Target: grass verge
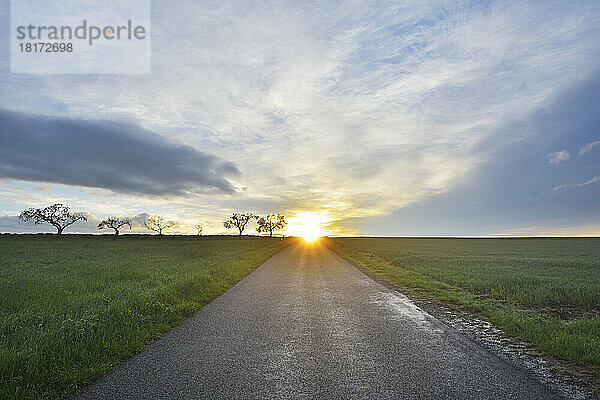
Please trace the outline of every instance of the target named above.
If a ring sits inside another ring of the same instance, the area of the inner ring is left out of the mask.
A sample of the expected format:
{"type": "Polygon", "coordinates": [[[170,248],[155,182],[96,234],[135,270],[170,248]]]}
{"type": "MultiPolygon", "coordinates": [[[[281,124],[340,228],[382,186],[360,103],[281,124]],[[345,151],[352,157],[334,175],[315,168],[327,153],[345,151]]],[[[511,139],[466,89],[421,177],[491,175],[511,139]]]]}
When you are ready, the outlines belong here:
{"type": "Polygon", "coordinates": [[[579,371],[600,377],[600,238],[483,239],[357,238],[338,238],[329,240],[329,246],[341,256],[363,268],[369,273],[394,285],[410,295],[454,306],[474,314],[490,322],[508,334],[530,343],[547,354],[573,363],[579,371]]]}
{"type": "Polygon", "coordinates": [[[115,240],[110,236],[65,235],[59,238],[47,235],[0,235],[0,398],[23,399],[49,399],[64,398],[74,393],[81,385],[102,375],[123,360],[141,350],[151,341],[180,323],[194,312],[225,291],[282,248],[279,238],[190,237],[122,236],[115,240]]]}

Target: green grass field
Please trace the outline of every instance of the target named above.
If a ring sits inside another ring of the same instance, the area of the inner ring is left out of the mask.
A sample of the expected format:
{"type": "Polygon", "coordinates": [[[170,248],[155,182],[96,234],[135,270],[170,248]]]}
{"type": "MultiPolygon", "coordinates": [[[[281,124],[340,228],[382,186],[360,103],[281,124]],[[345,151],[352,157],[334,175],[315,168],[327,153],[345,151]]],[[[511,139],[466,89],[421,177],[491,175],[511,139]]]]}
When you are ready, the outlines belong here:
{"type": "Polygon", "coordinates": [[[100,376],[121,361],[144,348],[148,343],[181,322],[195,311],[222,293],[282,248],[279,238],[189,237],[125,236],[121,237],[65,235],[59,238],[48,235],[0,235],[0,398],[39,399],[64,398],[71,394],[82,384],[100,376]]]}
{"type": "Polygon", "coordinates": [[[329,240],[329,244],[337,253],[365,269],[369,273],[393,284],[410,295],[437,301],[463,309],[484,318],[511,335],[527,341],[546,353],[558,358],[574,362],[578,369],[600,375],[600,238],[446,239],[392,238],[340,238],[329,240]]]}

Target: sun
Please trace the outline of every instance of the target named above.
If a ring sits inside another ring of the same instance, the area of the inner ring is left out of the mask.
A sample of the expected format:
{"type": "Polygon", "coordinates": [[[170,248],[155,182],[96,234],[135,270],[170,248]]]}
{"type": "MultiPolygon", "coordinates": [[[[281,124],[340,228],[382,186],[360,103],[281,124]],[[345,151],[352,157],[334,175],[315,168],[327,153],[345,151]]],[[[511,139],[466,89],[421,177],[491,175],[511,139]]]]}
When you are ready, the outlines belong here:
{"type": "Polygon", "coordinates": [[[319,237],[323,236],[321,232],[318,230],[306,230],[300,235],[306,242],[311,243],[315,242],[319,237]]]}
{"type": "Polygon", "coordinates": [[[313,243],[326,234],[323,226],[327,223],[331,221],[331,219],[321,214],[313,212],[301,212],[289,218],[288,225],[286,228],[286,233],[290,235],[302,237],[307,243],[313,243]]]}

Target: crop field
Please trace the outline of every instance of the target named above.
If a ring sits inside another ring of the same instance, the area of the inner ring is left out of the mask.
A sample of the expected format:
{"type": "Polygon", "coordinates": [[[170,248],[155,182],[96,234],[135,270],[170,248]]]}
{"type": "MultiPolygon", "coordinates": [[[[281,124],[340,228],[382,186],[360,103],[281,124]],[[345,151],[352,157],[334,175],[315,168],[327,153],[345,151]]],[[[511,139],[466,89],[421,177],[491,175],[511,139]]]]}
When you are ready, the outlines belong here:
{"type": "Polygon", "coordinates": [[[573,362],[577,369],[600,376],[600,238],[464,239],[387,238],[337,238],[328,241],[334,251],[363,268],[370,274],[391,283],[409,295],[436,301],[471,312],[489,321],[509,334],[527,341],[551,356],[573,362]]]}
{"type": "Polygon", "coordinates": [[[282,247],[281,239],[275,238],[121,236],[115,240],[112,236],[65,235],[59,238],[49,235],[0,235],[0,398],[63,398],[72,394],[82,384],[100,376],[126,358],[140,351],[151,341],[178,324],[247,275],[282,247]]]}

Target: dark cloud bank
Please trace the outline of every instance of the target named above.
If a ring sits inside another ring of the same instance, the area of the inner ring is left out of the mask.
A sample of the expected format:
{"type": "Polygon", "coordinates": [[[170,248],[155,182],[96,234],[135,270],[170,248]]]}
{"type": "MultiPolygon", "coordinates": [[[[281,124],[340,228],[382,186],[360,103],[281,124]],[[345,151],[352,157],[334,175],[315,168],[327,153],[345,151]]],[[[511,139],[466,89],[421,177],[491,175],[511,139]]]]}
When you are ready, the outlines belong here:
{"type": "Polygon", "coordinates": [[[51,118],[43,116],[0,110],[0,178],[9,178],[17,180],[57,183],[107,189],[122,193],[157,195],[183,195],[191,192],[198,193],[216,192],[231,193],[235,190],[227,178],[239,174],[239,170],[231,163],[188,146],[171,143],[158,135],[134,125],[101,120],[83,120],[63,118],[51,118]]]}

